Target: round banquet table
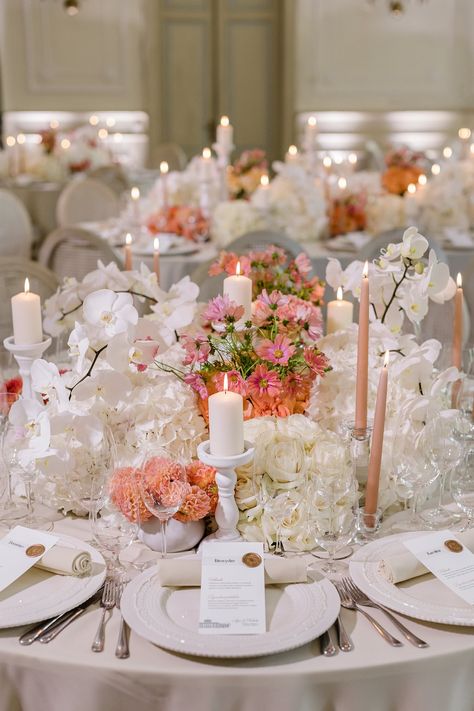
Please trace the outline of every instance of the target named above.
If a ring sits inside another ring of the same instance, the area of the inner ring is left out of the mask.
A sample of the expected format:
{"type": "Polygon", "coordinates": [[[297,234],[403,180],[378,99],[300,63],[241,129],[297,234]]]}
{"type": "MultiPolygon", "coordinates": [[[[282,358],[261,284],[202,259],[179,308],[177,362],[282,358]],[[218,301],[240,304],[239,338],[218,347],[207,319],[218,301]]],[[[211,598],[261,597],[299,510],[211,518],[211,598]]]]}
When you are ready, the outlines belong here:
{"type": "MultiPolygon", "coordinates": [[[[263,658],[228,661],[194,658],[168,652],[152,645],[132,632],[130,640],[131,657],[126,660],[116,660],[114,652],[118,631],[119,616],[116,610],[107,626],[105,651],[101,654],[91,653],[90,646],[99,621],[99,610],[94,606],[48,645],[20,646],[17,639],[23,628],[0,631],[0,711],[129,711],[133,708],[142,711],[249,711],[394,711],[471,711],[474,707],[474,628],[451,627],[408,621],[408,625],[431,645],[426,649],[417,649],[406,642],[402,648],[392,648],[376,634],[365,619],[357,613],[343,610],[343,620],[354,641],[354,651],[327,658],[320,654],[318,642],[314,642],[291,652],[263,658]]],[[[64,520],[55,524],[55,530],[84,538],[90,535],[85,521],[64,520]]],[[[378,610],[372,610],[375,616],[390,629],[390,624],[378,610]]]]}

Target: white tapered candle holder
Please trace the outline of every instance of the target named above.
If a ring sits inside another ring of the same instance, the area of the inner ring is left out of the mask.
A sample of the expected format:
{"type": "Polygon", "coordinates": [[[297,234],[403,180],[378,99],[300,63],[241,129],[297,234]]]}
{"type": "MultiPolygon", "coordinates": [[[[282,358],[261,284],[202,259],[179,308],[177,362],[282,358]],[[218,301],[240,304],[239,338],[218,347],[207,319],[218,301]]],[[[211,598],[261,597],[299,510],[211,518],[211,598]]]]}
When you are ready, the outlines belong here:
{"type": "Polygon", "coordinates": [[[219,497],[215,513],[215,517],[218,527],[217,531],[204,539],[207,542],[216,541],[214,542],[237,541],[242,538],[237,529],[239,517],[239,510],[235,500],[235,488],[237,479],[236,468],[249,462],[254,454],[254,448],[248,441],[244,442],[244,453],[232,456],[215,456],[210,453],[210,441],[208,440],[198,446],[197,453],[199,460],[205,464],[216,468],[216,481],[219,497]]]}
{"type": "Polygon", "coordinates": [[[221,199],[225,201],[229,200],[229,193],[227,183],[227,169],[230,164],[230,157],[235,147],[233,144],[226,146],[216,142],[212,146],[217,156],[217,163],[219,171],[221,187],[221,199]]]}
{"type": "Polygon", "coordinates": [[[46,337],[42,342],[33,344],[21,345],[15,343],[13,335],[3,341],[5,349],[12,353],[18,363],[19,369],[19,373],[22,379],[22,397],[27,398],[33,398],[33,393],[31,383],[31,367],[34,361],[42,356],[52,342],[51,337],[46,337]]]}

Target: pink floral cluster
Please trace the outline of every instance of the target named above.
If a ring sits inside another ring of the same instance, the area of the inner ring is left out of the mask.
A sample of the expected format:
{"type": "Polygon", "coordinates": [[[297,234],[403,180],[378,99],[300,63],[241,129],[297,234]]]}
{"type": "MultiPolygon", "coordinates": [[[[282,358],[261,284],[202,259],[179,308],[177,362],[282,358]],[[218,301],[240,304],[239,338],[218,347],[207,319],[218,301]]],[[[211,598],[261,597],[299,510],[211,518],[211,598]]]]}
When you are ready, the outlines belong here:
{"type": "Polygon", "coordinates": [[[323,322],[320,308],[310,302],[293,295],[286,295],[274,290],[269,294],[265,288],[254,302],[253,321],[257,326],[264,327],[269,325],[269,321],[276,321],[279,332],[295,337],[299,335],[315,342],[323,335],[323,322]]]}
{"type": "Polygon", "coordinates": [[[255,299],[265,289],[269,292],[276,290],[284,294],[291,294],[316,305],[320,305],[324,296],[324,284],[316,277],[308,277],[313,267],[306,253],[300,253],[295,259],[289,259],[284,249],[270,244],[266,249],[253,251],[240,257],[236,253],[221,251],[219,258],[209,269],[209,275],[217,275],[224,272],[230,275],[236,274],[237,262],[240,262],[241,273],[251,278],[253,283],[253,295],[255,299]]]}
{"type": "Polygon", "coordinates": [[[151,518],[152,514],[146,507],[141,494],[141,488],[145,487],[146,491],[159,497],[165,506],[180,506],[174,518],[184,523],[199,520],[210,514],[214,513],[218,499],[217,486],[215,482],[215,470],[197,461],[184,466],[164,457],[153,457],[145,463],[142,470],[131,467],[118,468],[111,477],[110,488],[112,500],[127,518],[133,522],[143,522],[151,518]]]}

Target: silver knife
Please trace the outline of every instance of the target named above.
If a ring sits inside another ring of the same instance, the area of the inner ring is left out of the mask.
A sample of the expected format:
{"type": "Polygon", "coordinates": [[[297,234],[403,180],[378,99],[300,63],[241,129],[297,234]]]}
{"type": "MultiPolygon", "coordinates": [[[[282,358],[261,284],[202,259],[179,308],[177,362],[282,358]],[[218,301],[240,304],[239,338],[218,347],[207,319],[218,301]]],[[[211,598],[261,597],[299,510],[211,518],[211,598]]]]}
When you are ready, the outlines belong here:
{"type": "Polygon", "coordinates": [[[37,638],[40,643],[48,643],[51,641],[70,624],[81,615],[82,615],[89,606],[100,601],[103,589],[101,588],[94,596],[82,604],[65,614],[63,618],[54,625],[50,626],[48,630],[44,632],[37,638]]]}
{"type": "Polygon", "coordinates": [[[333,642],[330,634],[330,630],[328,630],[322,634],[319,639],[321,652],[324,656],[330,657],[335,655],[338,652],[333,642]]]}
{"type": "MultiPolygon", "coordinates": [[[[32,644],[34,641],[38,640],[40,636],[51,630],[71,615],[78,609],[77,607],[48,620],[40,622],[29,629],[19,637],[19,643],[24,646],[32,644]]],[[[94,596],[78,607],[85,609],[89,605],[97,601],[97,596],[102,594],[103,585],[94,596]]]]}

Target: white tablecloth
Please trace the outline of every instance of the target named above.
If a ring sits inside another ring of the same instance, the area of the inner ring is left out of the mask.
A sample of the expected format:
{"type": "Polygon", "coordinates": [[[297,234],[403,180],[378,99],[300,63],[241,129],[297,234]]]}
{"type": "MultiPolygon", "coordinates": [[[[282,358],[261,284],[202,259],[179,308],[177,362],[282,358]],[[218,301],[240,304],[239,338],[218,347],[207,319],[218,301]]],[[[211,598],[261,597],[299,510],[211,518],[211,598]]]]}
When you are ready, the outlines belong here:
{"type": "MultiPolygon", "coordinates": [[[[21,647],[17,641],[20,629],[0,631],[0,711],[189,711],[337,711],[471,711],[474,707],[474,640],[472,628],[452,628],[409,621],[409,626],[431,644],[428,649],[416,649],[407,643],[401,648],[392,648],[375,633],[363,617],[350,611],[343,610],[343,618],[355,644],[355,651],[330,658],[321,657],[317,641],[291,652],[265,658],[234,661],[195,659],[162,650],[131,633],[131,658],[117,661],[114,654],[119,618],[116,610],[107,626],[106,647],[102,654],[93,654],[89,648],[101,615],[96,607],[89,610],[50,644],[21,647]]],[[[83,522],[64,521],[56,525],[56,529],[75,535],[88,535],[83,522]]],[[[374,609],[373,614],[390,629],[390,623],[374,609]]]]}

